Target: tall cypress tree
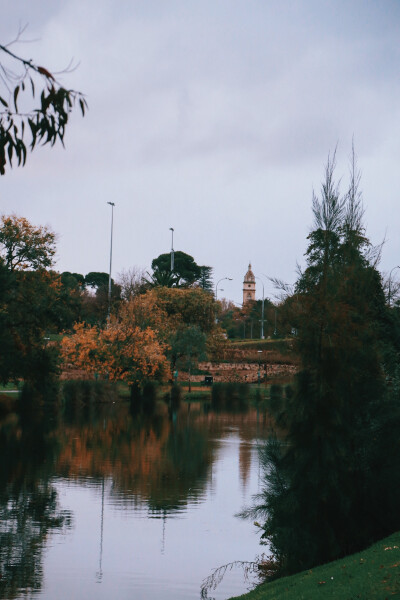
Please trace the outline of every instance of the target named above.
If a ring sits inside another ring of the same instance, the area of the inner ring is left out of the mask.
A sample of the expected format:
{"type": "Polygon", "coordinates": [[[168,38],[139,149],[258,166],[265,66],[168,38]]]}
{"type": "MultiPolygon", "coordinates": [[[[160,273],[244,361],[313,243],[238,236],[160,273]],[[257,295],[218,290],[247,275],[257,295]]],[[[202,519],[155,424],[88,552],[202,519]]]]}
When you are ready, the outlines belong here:
{"type": "Polygon", "coordinates": [[[313,197],[314,228],[308,237],[307,264],[296,285],[296,326],[298,333],[297,343],[302,363],[293,392],[271,397],[271,407],[280,435],[265,446],[262,457],[265,467],[265,488],[251,514],[265,517],[263,538],[267,540],[280,565],[281,573],[291,573],[317,565],[358,550],[400,526],[400,521],[393,502],[400,501],[399,468],[390,466],[389,457],[400,454],[399,442],[392,436],[393,451],[388,456],[387,438],[390,419],[399,418],[398,401],[388,401],[383,357],[388,341],[385,337],[387,312],[381,278],[372,260],[374,252],[366,236],[362,222],[363,211],[357,171],[353,154],[350,188],[342,199],[334,179],[335,157],[328,160],[320,198],[313,197]],[[386,501],[383,494],[391,494],[391,500],[386,501]],[[383,462],[387,468],[383,476],[381,471],[383,462]]]}

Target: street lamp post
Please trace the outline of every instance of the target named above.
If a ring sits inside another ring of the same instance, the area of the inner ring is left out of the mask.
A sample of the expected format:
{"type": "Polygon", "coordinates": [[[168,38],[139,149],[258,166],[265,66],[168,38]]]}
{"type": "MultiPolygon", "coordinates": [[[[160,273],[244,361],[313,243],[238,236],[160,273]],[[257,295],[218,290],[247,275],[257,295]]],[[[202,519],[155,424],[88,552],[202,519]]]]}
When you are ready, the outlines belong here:
{"type": "Polygon", "coordinates": [[[394,270],[398,268],[400,268],[400,266],[396,266],[392,268],[389,275],[389,287],[388,294],[389,308],[391,305],[391,275],[394,270]]]}
{"type": "Polygon", "coordinates": [[[172,235],[171,248],[171,273],[173,273],[174,269],[174,253],[173,242],[174,228],[170,227],[171,235],[172,235]]]}
{"type": "Polygon", "coordinates": [[[113,212],[115,204],[114,202],[107,202],[111,207],[112,212],[111,217],[111,230],[110,251],[110,258],[109,275],[108,296],[108,319],[110,319],[111,305],[111,283],[112,261],[112,256],[113,234],[113,212]]]}
{"type": "MultiPolygon", "coordinates": [[[[215,299],[217,302],[218,298],[218,286],[221,281],[226,280],[232,281],[232,278],[226,277],[224,277],[217,281],[217,283],[215,289],[215,299]]],[[[218,323],[218,317],[216,317],[215,322],[218,323]]],[[[221,291],[223,291],[222,289],[221,291]]]]}
{"type": "Polygon", "coordinates": [[[217,301],[218,291],[218,286],[221,281],[226,280],[232,281],[232,278],[226,277],[224,277],[219,280],[218,281],[215,288],[215,298],[217,301]]]}
{"type": "MultiPolygon", "coordinates": [[[[274,334],[275,338],[277,334],[277,309],[275,304],[274,306],[274,334]]],[[[264,277],[268,279],[270,278],[266,275],[262,273],[263,277],[264,277]]]]}
{"type": "Polygon", "coordinates": [[[261,326],[261,330],[260,339],[264,339],[264,303],[265,299],[264,288],[264,284],[261,278],[257,276],[255,278],[260,280],[262,284],[263,289],[262,306],[261,326]]]}

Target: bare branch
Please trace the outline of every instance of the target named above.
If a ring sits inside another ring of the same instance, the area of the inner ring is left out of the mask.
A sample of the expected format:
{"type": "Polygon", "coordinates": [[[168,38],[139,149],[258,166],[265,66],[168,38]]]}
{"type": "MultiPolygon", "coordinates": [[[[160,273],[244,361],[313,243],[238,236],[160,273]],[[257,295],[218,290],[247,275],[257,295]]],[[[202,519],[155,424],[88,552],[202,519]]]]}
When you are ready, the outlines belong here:
{"type": "Polygon", "coordinates": [[[234,568],[241,568],[243,571],[244,580],[248,583],[250,575],[259,575],[259,562],[241,561],[233,561],[215,569],[213,571],[201,584],[201,597],[203,600],[207,600],[209,592],[215,590],[222,581],[227,572],[229,572],[234,568]]]}

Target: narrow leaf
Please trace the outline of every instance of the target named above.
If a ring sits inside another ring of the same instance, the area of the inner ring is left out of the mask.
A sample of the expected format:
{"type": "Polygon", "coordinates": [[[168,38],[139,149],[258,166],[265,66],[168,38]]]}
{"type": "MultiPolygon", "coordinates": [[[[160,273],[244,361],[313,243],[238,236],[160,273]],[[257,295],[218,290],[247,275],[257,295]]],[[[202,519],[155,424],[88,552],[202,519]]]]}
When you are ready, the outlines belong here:
{"type": "Polygon", "coordinates": [[[16,112],[18,112],[17,102],[17,98],[19,93],[19,86],[15,86],[17,87],[14,90],[14,104],[16,112]]]}

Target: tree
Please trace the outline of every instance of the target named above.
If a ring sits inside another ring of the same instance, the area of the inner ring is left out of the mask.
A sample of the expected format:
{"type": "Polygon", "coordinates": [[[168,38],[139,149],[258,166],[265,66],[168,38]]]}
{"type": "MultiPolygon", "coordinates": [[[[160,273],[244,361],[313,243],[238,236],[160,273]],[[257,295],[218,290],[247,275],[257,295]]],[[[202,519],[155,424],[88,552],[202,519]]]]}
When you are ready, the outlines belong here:
{"type": "Polygon", "coordinates": [[[175,286],[176,282],[176,279],[173,273],[169,271],[161,271],[155,268],[152,274],[148,274],[150,279],[145,279],[145,283],[149,288],[162,287],[166,287],[170,288],[175,286]]]}
{"type": "Polygon", "coordinates": [[[79,92],[63,87],[45,67],[37,65],[30,59],[25,59],[11,51],[11,46],[20,40],[21,30],[14,41],[5,45],[0,44],[1,61],[0,66],[0,174],[4,176],[7,163],[12,167],[12,159],[16,159],[18,165],[25,165],[27,153],[27,145],[31,151],[39,144],[49,144],[53,145],[58,141],[64,145],[65,131],[69,117],[77,103],[83,116],[87,107],[85,97],[79,92]],[[19,103],[23,96],[23,110],[19,110],[19,103]],[[26,96],[31,96],[32,103],[30,107],[26,96]]]}
{"type": "Polygon", "coordinates": [[[191,371],[197,366],[198,362],[206,357],[206,336],[197,325],[191,325],[185,327],[179,328],[172,337],[171,342],[171,353],[173,357],[173,364],[179,366],[188,371],[189,377],[189,393],[191,390],[191,371]]]}
{"type": "Polygon", "coordinates": [[[181,251],[174,252],[174,266],[173,273],[171,273],[171,255],[168,253],[160,255],[152,261],[151,267],[153,270],[152,280],[159,282],[159,285],[163,285],[162,281],[169,282],[165,284],[168,287],[187,287],[192,285],[199,280],[201,273],[201,269],[194,260],[193,257],[181,251]]]}
{"type": "Polygon", "coordinates": [[[5,265],[10,271],[32,269],[47,268],[52,265],[54,256],[56,251],[55,244],[55,234],[45,226],[35,227],[25,218],[13,214],[9,216],[2,215],[0,221],[0,251],[5,265]]]}
{"type": "Polygon", "coordinates": [[[118,274],[118,283],[121,288],[121,298],[126,301],[130,300],[138,294],[143,293],[145,290],[144,277],[145,279],[145,271],[137,267],[132,267],[126,270],[125,270],[118,274]]]}
{"type": "Polygon", "coordinates": [[[212,271],[213,271],[212,267],[204,266],[200,266],[200,275],[198,281],[199,287],[209,292],[213,292],[212,271]]]}
{"type": "MultiPolygon", "coordinates": [[[[85,277],[85,285],[90,287],[95,288],[96,292],[102,287],[108,289],[109,281],[109,274],[102,272],[89,272],[85,277]]],[[[112,284],[114,283],[112,279],[112,284]]]]}
{"type": "Polygon", "coordinates": [[[61,331],[72,328],[73,324],[81,319],[84,300],[87,294],[85,287],[85,279],[83,275],[78,273],[62,272],[61,275],[54,273],[54,277],[58,279],[60,283],[59,292],[59,296],[54,313],[54,323],[57,331],[61,331]]]}
{"type": "Polygon", "coordinates": [[[158,297],[169,319],[169,327],[174,328],[178,327],[182,324],[189,325],[197,325],[204,333],[208,334],[215,327],[216,307],[216,303],[212,295],[205,291],[199,288],[175,289],[161,288],[157,288],[154,292],[158,297]]]}
{"type": "Polygon", "coordinates": [[[46,343],[47,330],[54,325],[55,307],[58,301],[60,285],[59,278],[44,268],[50,266],[55,252],[55,235],[44,227],[34,227],[25,219],[11,215],[10,217],[2,216],[0,223],[0,241],[1,245],[0,268],[0,278],[3,284],[0,296],[0,339],[2,343],[2,355],[0,361],[0,376],[3,382],[18,378],[38,382],[56,371],[56,348],[46,343]]]}
{"type": "Polygon", "coordinates": [[[86,284],[85,283],[85,276],[79,273],[72,273],[67,271],[61,273],[61,283],[67,287],[72,287],[74,288],[79,287],[80,289],[84,289],[86,284]]]}
{"type": "MultiPolygon", "coordinates": [[[[154,288],[145,293],[134,296],[130,301],[121,304],[118,314],[118,319],[124,327],[137,328],[144,333],[148,329],[154,332],[156,338],[164,349],[166,355],[170,361],[172,371],[179,354],[174,349],[176,343],[180,344],[180,339],[183,332],[199,330],[207,343],[207,347],[214,356],[222,348],[221,331],[215,324],[215,310],[216,304],[212,295],[199,288],[180,289],[154,288]]],[[[193,357],[197,354],[193,352],[193,357]]]]}
{"type": "Polygon", "coordinates": [[[65,363],[73,364],[76,368],[81,369],[93,374],[97,373],[113,381],[124,380],[131,386],[141,386],[145,380],[158,377],[166,380],[169,376],[169,367],[165,355],[165,345],[157,340],[156,332],[149,327],[143,330],[122,318],[111,316],[108,327],[104,329],[80,323],[75,325],[73,335],[64,337],[62,341],[62,356],[65,363]]]}
{"type": "MultiPolygon", "coordinates": [[[[90,272],[85,277],[85,283],[86,289],[89,287],[95,290],[95,295],[87,293],[83,298],[83,306],[82,319],[93,324],[98,323],[104,323],[107,319],[109,299],[109,274],[102,272],[90,272]]],[[[121,290],[120,286],[111,279],[111,308],[113,312],[119,306],[121,290]]]]}
{"type": "Polygon", "coordinates": [[[342,199],[334,179],[335,156],[328,160],[320,198],[313,197],[314,227],[308,238],[307,266],[296,284],[296,307],[297,345],[303,368],[297,377],[295,390],[288,389],[286,393],[271,392],[271,410],[281,435],[269,443],[263,451],[266,484],[259,503],[251,513],[265,518],[263,539],[269,542],[282,574],[294,573],[359,550],[398,528],[400,521],[395,507],[400,501],[400,463],[391,457],[400,451],[399,442],[389,433],[391,422],[399,423],[400,415],[399,397],[389,393],[383,358],[386,348],[394,344],[387,334],[387,313],[381,278],[371,257],[376,255],[366,237],[362,221],[363,209],[353,153],[350,188],[342,199]],[[388,451],[388,435],[393,449],[388,451]]]}
{"type": "Polygon", "coordinates": [[[2,318],[0,322],[0,338],[3,343],[0,364],[0,376],[3,383],[21,378],[26,381],[41,384],[46,377],[50,378],[57,370],[57,348],[47,342],[48,332],[53,327],[55,310],[59,295],[59,286],[57,280],[47,271],[43,269],[33,271],[6,271],[6,286],[3,292],[2,318]]]}

